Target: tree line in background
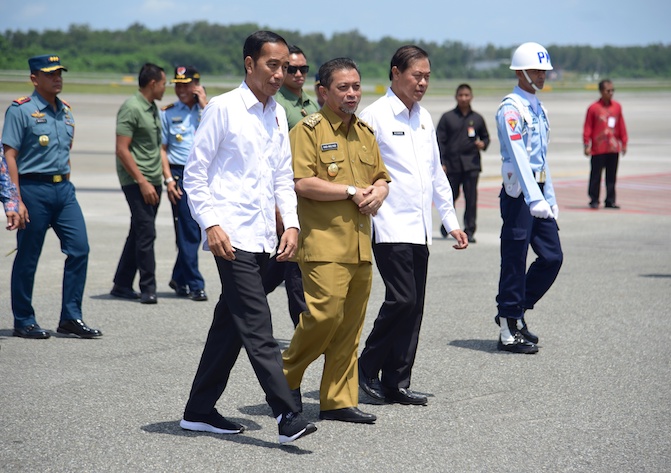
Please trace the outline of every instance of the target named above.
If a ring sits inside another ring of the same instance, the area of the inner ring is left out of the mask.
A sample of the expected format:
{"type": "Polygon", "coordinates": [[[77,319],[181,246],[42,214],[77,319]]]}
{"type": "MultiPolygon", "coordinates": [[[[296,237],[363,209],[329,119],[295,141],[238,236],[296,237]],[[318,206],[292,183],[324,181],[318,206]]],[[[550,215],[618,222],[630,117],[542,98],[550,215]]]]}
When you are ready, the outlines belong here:
{"type": "MultiPolygon", "coordinates": [[[[253,32],[262,28],[255,24],[221,25],[201,21],[181,24],[152,31],[141,24],[133,24],[125,30],[92,30],[88,25],[71,25],[67,31],[55,30],[21,32],[8,30],[0,36],[0,70],[21,70],[26,68],[27,58],[35,55],[53,53],[59,54],[70,70],[80,72],[114,72],[135,75],[143,63],[152,62],[164,67],[169,72],[174,65],[187,63],[197,66],[203,74],[214,74],[228,76],[241,76],[243,72],[242,46],[246,37],[253,32]]],[[[371,41],[357,31],[334,33],[330,39],[319,33],[302,34],[296,31],[274,30],[291,44],[295,44],[305,51],[308,61],[316,71],[318,65],[335,57],[350,57],[357,61],[365,78],[379,79],[388,77],[389,61],[395,50],[402,45],[412,43],[424,48],[430,54],[432,65],[432,77],[481,79],[510,77],[509,59],[515,46],[500,47],[489,44],[483,47],[473,47],[458,41],[433,42],[401,40],[386,36],[378,41],[371,41]]],[[[559,74],[568,73],[593,77],[630,78],[671,78],[671,45],[657,44],[627,47],[554,46],[546,45],[552,57],[553,64],[559,74]]]]}

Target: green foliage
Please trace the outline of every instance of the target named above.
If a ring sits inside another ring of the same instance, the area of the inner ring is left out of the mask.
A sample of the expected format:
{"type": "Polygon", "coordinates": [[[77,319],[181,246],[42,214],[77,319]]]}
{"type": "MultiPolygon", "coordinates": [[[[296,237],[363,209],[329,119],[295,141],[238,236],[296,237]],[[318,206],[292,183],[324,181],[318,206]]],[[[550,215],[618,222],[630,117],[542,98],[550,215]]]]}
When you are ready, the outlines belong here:
{"type": "MultiPolygon", "coordinates": [[[[242,76],[242,46],[246,37],[253,32],[264,27],[255,24],[221,25],[200,21],[191,23],[183,23],[153,31],[138,22],[121,31],[92,30],[86,25],[71,25],[67,31],[53,30],[20,32],[9,30],[0,35],[0,70],[26,70],[28,58],[35,55],[52,53],[59,54],[70,69],[79,72],[110,72],[135,75],[144,62],[153,62],[162,66],[170,73],[176,64],[194,64],[206,75],[242,76]]],[[[489,44],[483,47],[473,47],[457,41],[446,41],[441,44],[385,36],[378,41],[370,41],[357,30],[335,33],[330,39],[319,33],[302,34],[298,31],[276,30],[290,43],[300,46],[305,52],[315,73],[319,64],[335,57],[352,57],[359,65],[365,79],[387,80],[390,56],[403,44],[416,44],[429,52],[432,65],[432,77],[439,79],[463,78],[468,79],[511,78],[508,66],[513,47],[499,47],[489,44]]],[[[656,44],[634,47],[547,46],[558,74],[569,73],[593,78],[608,76],[614,78],[667,78],[671,76],[671,45],[656,44]]]]}

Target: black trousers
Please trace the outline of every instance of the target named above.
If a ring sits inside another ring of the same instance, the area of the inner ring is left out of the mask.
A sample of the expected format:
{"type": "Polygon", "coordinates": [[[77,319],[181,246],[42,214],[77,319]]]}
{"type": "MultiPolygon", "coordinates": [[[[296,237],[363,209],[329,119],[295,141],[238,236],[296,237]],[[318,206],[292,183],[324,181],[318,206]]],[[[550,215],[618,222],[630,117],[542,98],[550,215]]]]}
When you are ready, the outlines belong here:
{"type": "Polygon", "coordinates": [[[454,203],[460,195],[460,186],[462,187],[465,201],[465,210],[463,219],[464,225],[464,232],[469,236],[473,236],[476,230],[477,198],[477,187],[480,171],[475,170],[456,173],[449,173],[447,176],[452,190],[454,203]]]}
{"type": "Polygon", "coordinates": [[[307,310],[302,281],[302,276],[298,263],[289,261],[283,262],[278,262],[275,256],[269,260],[268,266],[263,276],[263,284],[265,295],[273,291],[284,281],[287,296],[289,313],[295,328],[300,320],[300,314],[307,310]]]}
{"type": "Polygon", "coordinates": [[[619,157],[619,153],[610,153],[606,154],[594,155],[591,158],[591,169],[588,193],[590,198],[590,203],[599,203],[601,179],[605,167],[606,198],[605,205],[614,205],[616,201],[616,193],[615,189],[617,168],[618,168],[619,157]]]}
{"type": "Polygon", "coordinates": [[[381,381],[384,386],[391,388],[409,388],[411,380],[411,373],[417,351],[418,339],[423,315],[429,252],[427,245],[396,243],[374,243],[373,247],[376,263],[385,285],[386,291],[385,298],[359,359],[360,366],[366,376],[375,377],[381,370],[381,381]]]}
{"type": "Polygon", "coordinates": [[[266,399],[275,417],[285,413],[297,411],[283,371],[283,363],[278,343],[273,336],[270,310],[262,286],[262,273],[268,261],[268,253],[251,253],[236,249],[236,260],[228,261],[220,257],[215,258],[222,286],[222,293],[215,308],[213,321],[207,338],[185,410],[190,413],[205,414],[210,413],[225,390],[231,372],[243,345],[257,378],[266,395],[266,399]]]}
{"type": "MultiPolygon", "coordinates": [[[[113,280],[116,285],[126,288],[132,287],[136,272],[139,272],[139,285],[141,293],[156,293],[154,244],[156,237],[155,221],[159,206],[146,204],[137,184],[122,187],[122,188],[131,212],[131,223],[129,233],[113,280]]],[[[159,197],[159,204],[162,191],[161,186],[154,186],[159,197]]]]}

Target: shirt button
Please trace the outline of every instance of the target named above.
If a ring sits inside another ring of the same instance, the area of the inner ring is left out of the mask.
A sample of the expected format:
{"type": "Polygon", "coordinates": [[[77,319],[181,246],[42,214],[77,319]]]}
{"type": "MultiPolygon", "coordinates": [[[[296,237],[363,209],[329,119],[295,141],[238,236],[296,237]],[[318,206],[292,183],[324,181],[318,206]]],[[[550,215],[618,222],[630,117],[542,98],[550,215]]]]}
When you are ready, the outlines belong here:
{"type": "Polygon", "coordinates": [[[359,228],[363,228],[363,224],[358,225],[361,227],[359,228]]]}

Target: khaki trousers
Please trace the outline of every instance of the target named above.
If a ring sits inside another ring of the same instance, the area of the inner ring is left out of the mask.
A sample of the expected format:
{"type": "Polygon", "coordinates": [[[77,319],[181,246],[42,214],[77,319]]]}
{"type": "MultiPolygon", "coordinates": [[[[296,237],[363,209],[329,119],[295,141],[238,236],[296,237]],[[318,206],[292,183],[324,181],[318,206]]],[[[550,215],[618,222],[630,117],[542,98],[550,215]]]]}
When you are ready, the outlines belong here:
{"type": "Polygon", "coordinates": [[[372,282],[372,265],[369,261],[354,264],[312,263],[300,263],[308,312],[302,312],[289,348],[283,353],[284,372],[291,389],[297,389],[300,385],[306,368],[321,355],[325,356],[324,367],[320,388],[320,410],[328,410],[358,406],[358,377],[357,352],[372,282]]]}

